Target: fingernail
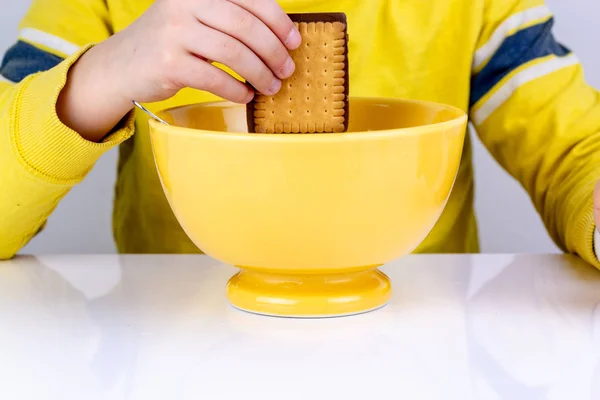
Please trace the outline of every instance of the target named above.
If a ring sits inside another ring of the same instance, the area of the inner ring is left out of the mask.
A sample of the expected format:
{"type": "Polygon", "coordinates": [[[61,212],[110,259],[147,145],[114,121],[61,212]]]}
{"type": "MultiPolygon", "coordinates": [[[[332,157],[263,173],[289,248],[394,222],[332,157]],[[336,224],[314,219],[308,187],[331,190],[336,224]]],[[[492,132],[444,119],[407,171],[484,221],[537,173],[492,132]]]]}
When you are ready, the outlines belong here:
{"type": "Polygon", "coordinates": [[[295,49],[299,47],[302,41],[302,38],[300,32],[295,28],[291,30],[286,39],[285,42],[286,47],[291,50],[295,49]]]}
{"type": "Polygon", "coordinates": [[[274,79],[274,80],[269,88],[269,94],[273,95],[277,93],[281,88],[282,84],[280,80],[278,79],[274,79]]]}
{"type": "Polygon", "coordinates": [[[246,102],[244,103],[248,103],[252,101],[255,95],[254,92],[250,91],[249,90],[248,95],[246,99],[246,102]]]}
{"type": "Polygon", "coordinates": [[[288,57],[284,65],[283,66],[280,71],[281,77],[282,78],[284,79],[289,77],[294,73],[295,69],[295,65],[291,57],[288,57]]]}

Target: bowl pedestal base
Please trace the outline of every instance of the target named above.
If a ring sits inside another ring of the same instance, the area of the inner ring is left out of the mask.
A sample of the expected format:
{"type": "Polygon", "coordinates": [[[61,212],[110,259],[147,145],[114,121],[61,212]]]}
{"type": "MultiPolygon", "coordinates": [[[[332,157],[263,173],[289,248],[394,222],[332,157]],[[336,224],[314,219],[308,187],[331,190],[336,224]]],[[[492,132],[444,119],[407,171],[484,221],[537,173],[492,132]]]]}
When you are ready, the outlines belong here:
{"type": "Polygon", "coordinates": [[[286,274],[266,272],[240,267],[241,271],[230,279],[227,285],[227,297],[232,306],[243,311],[270,316],[302,318],[317,318],[347,316],[372,311],[382,307],[388,302],[391,295],[391,286],[389,278],[376,268],[342,273],[316,274],[286,274]]]}

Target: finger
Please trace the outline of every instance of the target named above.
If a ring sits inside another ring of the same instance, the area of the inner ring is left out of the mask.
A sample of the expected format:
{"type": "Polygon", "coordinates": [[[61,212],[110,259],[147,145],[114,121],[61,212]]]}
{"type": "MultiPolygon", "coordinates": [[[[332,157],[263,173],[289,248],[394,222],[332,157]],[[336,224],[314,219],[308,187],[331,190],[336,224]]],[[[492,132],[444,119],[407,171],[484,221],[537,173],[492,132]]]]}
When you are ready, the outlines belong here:
{"type": "Polygon", "coordinates": [[[198,11],[197,19],[203,24],[237,39],[242,42],[256,54],[274,73],[279,79],[286,79],[294,73],[295,65],[286,48],[274,33],[258,18],[241,7],[227,1],[221,1],[218,6],[208,7],[198,11]]]}
{"type": "Polygon", "coordinates": [[[178,82],[181,87],[187,87],[210,92],[222,98],[235,103],[245,104],[251,101],[255,94],[246,85],[224,71],[190,54],[178,69],[178,82]]]}
{"type": "Polygon", "coordinates": [[[187,50],[197,56],[212,60],[230,68],[249,82],[253,86],[262,93],[269,95],[273,95],[277,93],[281,87],[281,82],[265,64],[259,57],[240,41],[224,33],[208,27],[198,22],[195,26],[195,32],[185,38],[187,50]]]}
{"type": "Polygon", "coordinates": [[[266,24],[269,28],[280,40],[288,49],[293,50],[300,46],[302,39],[300,34],[291,20],[285,12],[279,5],[276,0],[227,0],[243,8],[257,17],[266,24]]]}

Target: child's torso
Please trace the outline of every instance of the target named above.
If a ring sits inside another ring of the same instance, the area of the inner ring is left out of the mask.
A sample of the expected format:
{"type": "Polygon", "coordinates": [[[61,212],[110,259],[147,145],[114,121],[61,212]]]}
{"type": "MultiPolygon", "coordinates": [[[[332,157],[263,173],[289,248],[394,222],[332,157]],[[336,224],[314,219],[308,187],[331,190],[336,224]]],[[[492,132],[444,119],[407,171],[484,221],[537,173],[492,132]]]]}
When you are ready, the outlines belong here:
{"type": "MultiPolygon", "coordinates": [[[[288,12],[322,12],[341,11],[346,13],[348,20],[350,71],[350,96],[412,98],[446,103],[468,110],[472,57],[479,32],[482,2],[470,0],[281,0],[280,5],[288,12]]],[[[145,118],[140,114],[136,136],[121,147],[114,221],[115,235],[120,252],[198,252],[197,248],[191,243],[175,219],[164,196],[155,170],[145,118]]],[[[470,145],[467,141],[462,164],[453,193],[439,222],[418,251],[435,251],[456,252],[477,250],[476,235],[472,207],[472,181],[470,145]]],[[[118,31],[126,27],[149,7],[153,0],[108,0],[114,29],[118,31]]],[[[184,90],[169,101],[148,105],[153,110],[184,104],[217,100],[214,95],[194,90],[184,90]]]]}

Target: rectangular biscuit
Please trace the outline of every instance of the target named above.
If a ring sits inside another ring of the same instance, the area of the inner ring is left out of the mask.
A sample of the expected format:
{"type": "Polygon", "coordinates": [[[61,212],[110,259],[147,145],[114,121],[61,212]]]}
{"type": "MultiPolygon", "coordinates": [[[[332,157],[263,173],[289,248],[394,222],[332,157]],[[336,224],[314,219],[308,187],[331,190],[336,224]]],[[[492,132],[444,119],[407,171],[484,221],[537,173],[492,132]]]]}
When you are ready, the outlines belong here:
{"type": "Polygon", "coordinates": [[[296,64],[296,70],[291,77],[283,81],[281,91],[274,96],[257,94],[247,108],[248,131],[252,133],[331,133],[346,132],[348,124],[348,68],[347,24],[345,13],[315,13],[313,14],[288,14],[302,35],[302,45],[297,49],[289,53],[296,64]]]}

